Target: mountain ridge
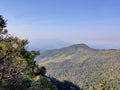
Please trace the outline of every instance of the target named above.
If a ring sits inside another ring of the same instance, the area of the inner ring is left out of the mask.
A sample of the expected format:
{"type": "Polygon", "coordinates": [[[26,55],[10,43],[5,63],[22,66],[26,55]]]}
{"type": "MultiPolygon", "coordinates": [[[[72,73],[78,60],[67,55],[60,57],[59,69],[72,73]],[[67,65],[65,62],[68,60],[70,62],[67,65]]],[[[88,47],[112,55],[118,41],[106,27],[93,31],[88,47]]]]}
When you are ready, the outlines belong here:
{"type": "Polygon", "coordinates": [[[77,50],[83,50],[81,51],[86,50],[98,50],[96,49],[91,48],[86,44],[73,44],[75,45],[71,45],[63,48],[57,49],[53,49],[41,52],[41,55],[37,57],[37,60],[43,58],[47,55],[47,57],[51,57],[53,54],[53,56],[58,53],[60,52],[67,53],[71,54],[71,53],[76,51],[77,50]]]}
{"type": "Polygon", "coordinates": [[[47,74],[51,76],[53,76],[59,79],[60,80],[68,80],[75,83],[81,87],[83,88],[87,87],[91,84],[93,84],[93,85],[99,82],[104,79],[108,81],[110,85],[114,83],[113,87],[115,84],[117,88],[120,88],[119,86],[120,80],[119,78],[120,72],[119,68],[120,64],[120,50],[114,49],[102,49],[104,50],[95,49],[91,48],[85,44],[76,44],[74,45],[60,49],[57,49],[53,50],[46,52],[48,51],[41,53],[40,59],[39,57],[38,59],[38,63],[39,65],[43,65],[47,68],[48,72],[47,74]]]}

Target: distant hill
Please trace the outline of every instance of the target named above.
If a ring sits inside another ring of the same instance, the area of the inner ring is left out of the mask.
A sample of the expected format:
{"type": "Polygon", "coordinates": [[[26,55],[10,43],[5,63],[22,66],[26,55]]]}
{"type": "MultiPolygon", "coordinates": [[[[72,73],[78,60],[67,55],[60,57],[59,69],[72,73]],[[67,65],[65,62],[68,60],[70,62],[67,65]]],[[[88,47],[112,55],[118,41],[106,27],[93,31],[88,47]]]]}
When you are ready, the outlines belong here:
{"type": "Polygon", "coordinates": [[[56,40],[48,39],[46,40],[42,40],[35,42],[31,42],[29,45],[29,49],[32,49],[35,50],[33,49],[38,50],[44,51],[54,49],[59,49],[70,45],[71,44],[60,40],[56,40]]]}
{"type": "Polygon", "coordinates": [[[105,80],[108,81],[108,84],[118,88],[115,90],[119,90],[120,88],[120,50],[113,49],[107,50],[99,50],[91,48],[85,44],[76,44],[71,46],[59,49],[56,49],[43,52],[41,54],[37,59],[37,63],[40,65],[42,65],[46,66],[47,70],[47,74],[51,76],[55,77],[61,80],[68,80],[75,83],[76,84],[83,88],[88,87],[92,84],[94,85],[98,84],[101,80],[105,80]]]}

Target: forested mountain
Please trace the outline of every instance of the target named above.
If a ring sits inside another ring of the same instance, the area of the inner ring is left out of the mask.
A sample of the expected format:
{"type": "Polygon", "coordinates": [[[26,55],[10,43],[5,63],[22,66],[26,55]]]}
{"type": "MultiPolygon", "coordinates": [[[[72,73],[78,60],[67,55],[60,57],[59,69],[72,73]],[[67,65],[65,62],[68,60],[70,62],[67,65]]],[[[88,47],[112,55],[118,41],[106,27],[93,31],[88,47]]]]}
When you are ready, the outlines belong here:
{"type": "Polygon", "coordinates": [[[55,77],[60,80],[68,80],[72,82],[73,82],[86,90],[89,90],[85,88],[87,88],[91,85],[96,85],[94,86],[99,87],[99,83],[104,80],[108,82],[108,86],[110,87],[111,86],[116,87],[116,90],[119,90],[120,88],[120,50],[111,49],[107,50],[99,50],[91,48],[88,46],[84,44],[78,44],[74,45],[60,49],[51,50],[41,53],[42,54],[38,57],[37,58],[37,64],[38,62],[39,66],[44,65],[47,69],[47,75],[49,75],[55,77]]]}

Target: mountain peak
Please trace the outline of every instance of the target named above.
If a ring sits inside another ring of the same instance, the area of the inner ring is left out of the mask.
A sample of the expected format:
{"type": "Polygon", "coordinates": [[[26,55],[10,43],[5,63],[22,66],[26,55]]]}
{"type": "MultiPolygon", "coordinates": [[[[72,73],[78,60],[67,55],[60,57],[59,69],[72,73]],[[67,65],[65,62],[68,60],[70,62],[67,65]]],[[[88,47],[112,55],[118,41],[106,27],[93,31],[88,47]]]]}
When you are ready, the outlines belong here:
{"type": "Polygon", "coordinates": [[[75,44],[71,46],[69,46],[69,48],[73,48],[82,49],[91,49],[88,45],[81,43],[83,44],[75,44]]]}
{"type": "Polygon", "coordinates": [[[81,43],[83,44],[76,44],[72,46],[83,47],[88,47],[88,45],[81,43]]]}

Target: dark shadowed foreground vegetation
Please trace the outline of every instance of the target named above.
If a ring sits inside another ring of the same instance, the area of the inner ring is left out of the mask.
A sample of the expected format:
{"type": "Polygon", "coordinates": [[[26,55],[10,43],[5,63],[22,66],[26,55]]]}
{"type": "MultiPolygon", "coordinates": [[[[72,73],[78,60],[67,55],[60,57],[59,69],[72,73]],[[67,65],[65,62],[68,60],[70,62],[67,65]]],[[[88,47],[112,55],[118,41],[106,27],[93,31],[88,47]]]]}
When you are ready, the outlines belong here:
{"type": "MultiPolygon", "coordinates": [[[[44,75],[46,74],[46,68],[43,66],[38,66],[34,60],[36,56],[40,55],[39,51],[28,51],[26,48],[27,43],[28,45],[28,41],[26,40],[22,40],[17,37],[13,36],[9,34],[7,29],[6,28],[7,20],[5,20],[0,14],[0,90],[83,90],[77,85],[81,83],[82,84],[81,80],[86,81],[90,76],[86,75],[87,74],[92,75],[86,72],[89,67],[88,61],[87,61],[89,58],[84,56],[82,60],[84,60],[86,57],[86,61],[84,61],[84,63],[80,64],[81,70],[82,70],[83,66],[85,66],[84,69],[84,71],[80,71],[82,73],[77,72],[69,75],[69,69],[75,71],[73,67],[74,67],[74,64],[71,62],[66,62],[70,60],[73,57],[68,55],[74,55],[73,49],[68,53],[65,55],[61,56],[63,52],[61,53],[59,53],[58,57],[60,56],[62,58],[58,58],[58,61],[56,59],[56,62],[56,63],[52,64],[49,65],[54,65],[54,66],[48,67],[54,70],[55,70],[54,67],[55,66],[58,71],[64,71],[62,72],[57,72],[57,73],[52,71],[50,72],[56,75],[56,73],[58,77],[61,76],[61,78],[76,78],[76,84],[72,83],[72,81],[66,80],[60,81],[55,78],[48,76],[44,75]],[[59,63],[57,63],[58,62],[65,62],[61,65],[63,66],[61,68],[59,63]],[[86,76],[86,79],[84,79],[83,80],[82,75],[86,76]],[[78,78],[77,76],[79,73],[81,77],[78,78]],[[69,65],[67,66],[66,64],[68,63],[69,65]],[[63,59],[64,57],[65,59],[65,60],[63,59]]],[[[103,81],[99,90],[116,90],[113,88],[109,88],[112,86],[107,87],[107,85],[106,81],[103,81]]],[[[89,90],[97,90],[99,89],[95,89],[95,87],[91,85],[89,90]]],[[[54,53],[53,52],[49,52],[51,53],[49,57],[48,55],[48,58],[51,58],[52,54],[54,57],[54,53]]],[[[103,62],[100,62],[100,65],[103,64],[107,65],[106,64],[107,61],[103,62]]],[[[84,53],[82,54],[86,55],[90,55],[84,51],[83,51],[84,53]]],[[[94,77],[94,79],[98,78],[98,77],[103,74],[99,74],[99,76],[94,77]]],[[[93,65],[97,64],[98,68],[99,66],[95,61],[93,65]]],[[[79,63],[80,62],[74,61],[75,63],[79,63]]],[[[111,68],[108,65],[107,69],[111,68]]],[[[41,64],[46,64],[43,62],[41,62],[41,64]]],[[[85,82],[85,84],[89,84],[91,83],[87,83],[85,82]]],[[[115,79],[119,78],[117,77],[117,75],[115,79]]],[[[55,55],[54,59],[56,57],[55,55]]],[[[76,59],[78,57],[77,55],[76,59]]],[[[78,61],[80,60],[78,59],[77,59],[78,61]]],[[[67,50],[66,48],[66,50],[65,53],[67,50]]],[[[110,78],[113,79],[115,78],[110,78]]],[[[91,78],[90,81],[92,80],[91,78]]]]}

